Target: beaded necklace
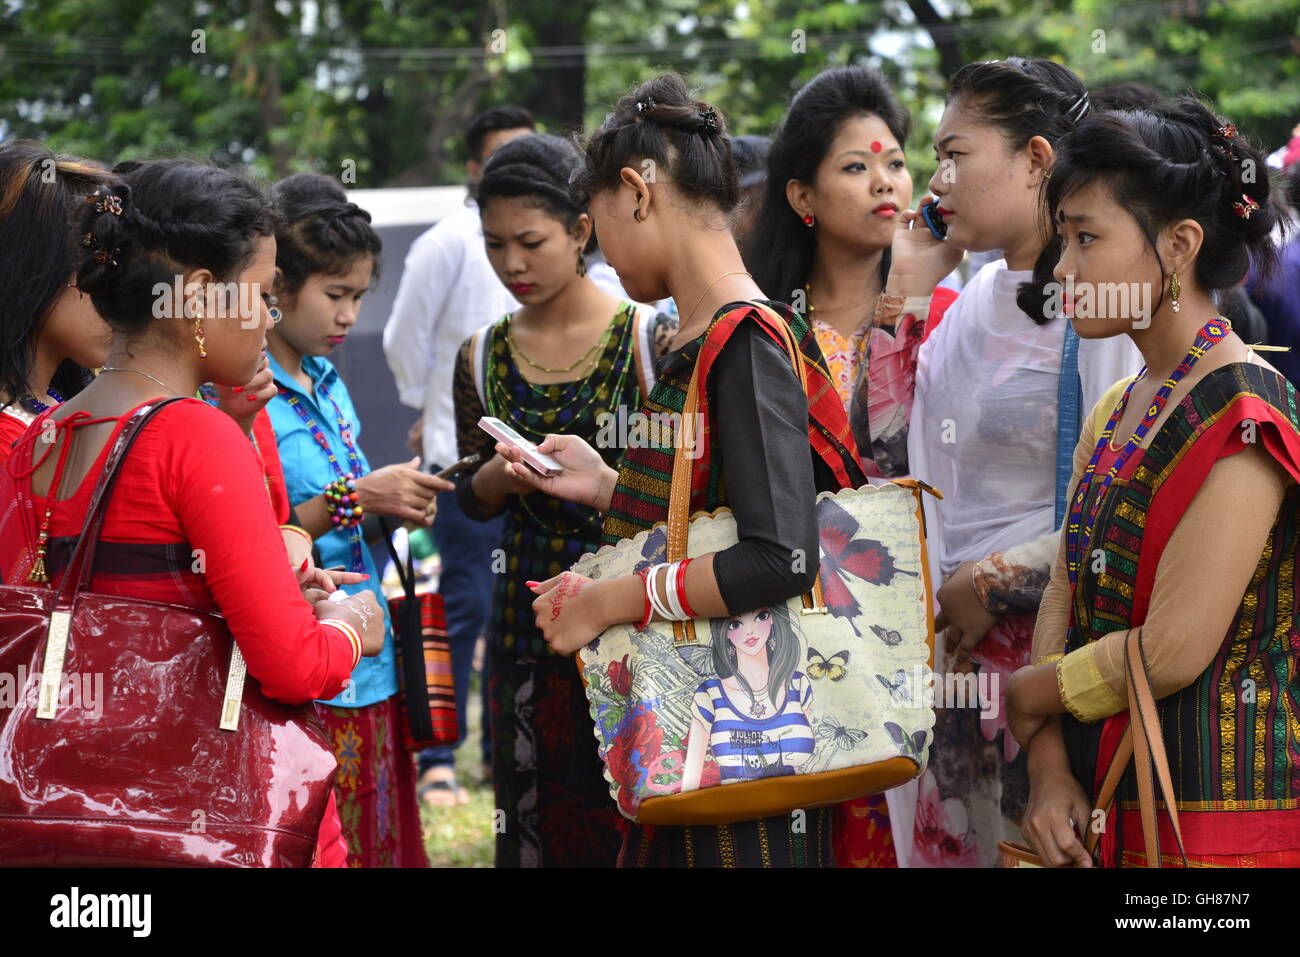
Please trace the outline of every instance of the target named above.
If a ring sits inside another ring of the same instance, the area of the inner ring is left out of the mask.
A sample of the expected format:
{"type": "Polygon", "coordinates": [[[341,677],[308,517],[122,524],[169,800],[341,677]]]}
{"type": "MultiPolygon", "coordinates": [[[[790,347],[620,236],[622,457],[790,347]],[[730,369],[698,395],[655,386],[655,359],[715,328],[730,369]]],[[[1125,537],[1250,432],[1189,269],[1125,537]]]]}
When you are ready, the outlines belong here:
{"type": "MultiPolygon", "coordinates": [[[[284,398],[310,431],[313,438],[326,454],[329,463],[337,478],[343,478],[345,474],[336,457],[326,436],[298,397],[290,392],[285,386],[277,384],[279,395],[284,398]]],[[[363,472],[354,442],[351,424],[344,418],[338,405],[329,394],[322,383],[316,383],[316,391],[328,401],[333,408],[340,435],[346,448],[352,475],[359,478],[363,472]]],[[[352,566],[350,570],[356,572],[364,572],[364,555],[362,543],[362,533],[360,525],[353,525],[348,530],[352,566]]]]}
{"type": "Polygon", "coordinates": [[[1227,321],[1217,316],[1202,327],[1187,354],[1156,393],[1142,420],[1101,480],[1101,485],[1084,516],[1083,505],[1097,465],[1114,432],[1134,385],[1145,376],[1147,370],[1145,366],[1129,384],[1111,414],[1078,484],[1067,520],[1067,568],[1071,585],[1075,584],[1082,562],[1082,557],[1090,548],[1096,519],[1109,487],[1141,444],[1152,425],[1162,412],[1173,389],[1205,353],[1227,335],[1231,328],[1227,321]]]}
{"type": "MultiPolygon", "coordinates": [[[[611,361],[609,369],[599,382],[592,381],[604,353],[598,353],[592,370],[586,377],[569,382],[535,384],[517,372],[518,377],[533,394],[546,399],[560,386],[573,387],[572,397],[548,410],[556,416],[563,410],[590,404],[593,398],[606,395],[612,398],[622,394],[629,371],[633,365],[631,344],[626,341],[634,326],[630,319],[632,304],[625,304],[616,314],[615,319],[626,313],[624,333],[619,342],[619,351],[627,353],[619,369],[620,362],[611,361]]],[[[534,411],[524,408],[512,399],[502,377],[496,374],[491,365],[486,376],[485,398],[488,414],[507,423],[520,434],[539,443],[546,434],[526,423],[526,416],[534,411]]],[[[517,498],[521,508],[537,526],[557,537],[568,537],[582,532],[603,520],[599,513],[592,512],[575,529],[557,529],[537,515],[528,503],[526,494],[517,498]]],[[[613,325],[613,321],[599,342],[606,344],[607,353],[613,325]]]]}

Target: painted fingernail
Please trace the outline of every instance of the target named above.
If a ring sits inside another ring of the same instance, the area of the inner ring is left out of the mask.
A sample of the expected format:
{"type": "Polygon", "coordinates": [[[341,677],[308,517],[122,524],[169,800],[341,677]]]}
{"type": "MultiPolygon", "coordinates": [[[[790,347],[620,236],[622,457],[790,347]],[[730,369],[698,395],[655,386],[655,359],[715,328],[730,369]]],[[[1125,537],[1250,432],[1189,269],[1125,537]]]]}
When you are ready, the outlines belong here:
{"type": "Polygon", "coordinates": [[[305,558],[299,567],[299,573],[307,570],[309,564],[310,557],[305,558]]]}
{"type": "Polygon", "coordinates": [[[243,391],[244,387],[240,386],[232,387],[232,392],[239,393],[243,391]]]}
{"type": "Polygon", "coordinates": [[[530,587],[537,586],[535,585],[540,584],[536,581],[526,581],[526,585],[530,587]]]}
{"type": "Polygon", "coordinates": [[[246,397],[248,401],[255,401],[257,400],[257,396],[253,394],[251,394],[246,397]]]}

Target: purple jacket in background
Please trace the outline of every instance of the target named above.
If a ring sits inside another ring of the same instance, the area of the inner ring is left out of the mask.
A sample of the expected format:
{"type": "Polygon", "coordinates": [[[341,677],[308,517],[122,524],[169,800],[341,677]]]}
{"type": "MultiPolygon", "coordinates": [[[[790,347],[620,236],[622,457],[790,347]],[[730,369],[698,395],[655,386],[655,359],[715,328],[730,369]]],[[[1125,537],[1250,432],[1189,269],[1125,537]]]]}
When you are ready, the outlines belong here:
{"type": "Polygon", "coordinates": [[[1267,283],[1261,283],[1254,266],[1250,270],[1246,285],[1251,299],[1265,316],[1268,326],[1267,344],[1292,347],[1290,352],[1266,352],[1261,356],[1275,367],[1300,389],[1300,240],[1293,240],[1280,251],[1278,273],[1267,283]]]}

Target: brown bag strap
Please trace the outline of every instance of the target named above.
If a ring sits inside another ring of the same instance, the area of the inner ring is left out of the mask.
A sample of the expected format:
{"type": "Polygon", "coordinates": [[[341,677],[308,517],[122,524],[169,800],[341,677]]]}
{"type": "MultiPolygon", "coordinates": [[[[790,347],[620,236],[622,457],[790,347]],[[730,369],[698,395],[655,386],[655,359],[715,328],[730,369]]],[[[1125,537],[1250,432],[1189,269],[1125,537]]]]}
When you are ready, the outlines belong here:
{"type": "Polygon", "coordinates": [[[1139,794],[1139,804],[1148,867],[1161,867],[1154,782],[1159,784],[1185,867],[1187,860],[1172,785],[1172,779],[1159,721],[1159,717],[1141,645],[1141,628],[1131,633],[1126,643],[1126,667],[1130,708],[1130,718],[1139,794]]]}
{"type": "MultiPolygon", "coordinates": [[[[675,454],[670,489],[666,536],[666,560],[672,563],[686,557],[690,502],[692,489],[692,459],[684,454],[675,454]]],[[[700,392],[699,371],[700,367],[697,361],[692,371],[681,415],[681,432],[676,444],[679,450],[689,447],[688,443],[706,440],[694,434],[700,392]]],[[[775,324],[785,343],[801,387],[807,393],[806,373],[800,360],[800,352],[786,321],[771,309],[758,303],[750,303],[754,307],[770,314],[777,320],[775,324]]],[[[804,613],[817,613],[825,611],[819,570],[811,593],[803,595],[804,613]]],[[[679,643],[695,643],[696,639],[693,621],[673,622],[675,640],[679,643]]]]}

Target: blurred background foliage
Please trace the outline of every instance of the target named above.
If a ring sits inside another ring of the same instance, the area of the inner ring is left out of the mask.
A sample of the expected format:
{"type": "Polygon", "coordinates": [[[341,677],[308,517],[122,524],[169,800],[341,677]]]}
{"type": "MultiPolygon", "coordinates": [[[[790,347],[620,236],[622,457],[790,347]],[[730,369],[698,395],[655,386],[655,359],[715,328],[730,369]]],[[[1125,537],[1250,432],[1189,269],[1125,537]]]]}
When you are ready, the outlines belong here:
{"type": "Polygon", "coordinates": [[[1300,0],[1079,0],[1051,3],[1040,0],[835,0],[823,4],[801,0],[617,0],[490,0],[476,5],[440,0],[4,0],[0,17],[0,135],[43,138],[58,150],[108,161],[179,153],[250,164],[268,178],[308,169],[338,175],[354,169],[356,187],[439,185],[462,181],[465,149],[459,134],[469,116],[490,105],[517,101],[533,110],[544,129],[562,133],[596,125],[620,93],[660,68],[681,70],[727,116],[733,132],[768,133],[797,87],[826,65],[855,62],[877,66],[889,76],[918,121],[908,154],[919,192],[933,170],[930,137],[942,108],[946,77],[965,62],[1013,55],[1051,57],[1075,70],[1090,86],[1137,80],[1169,94],[1196,90],[1269,151],[1285,143],[1300,118],[1300,0]]]}

